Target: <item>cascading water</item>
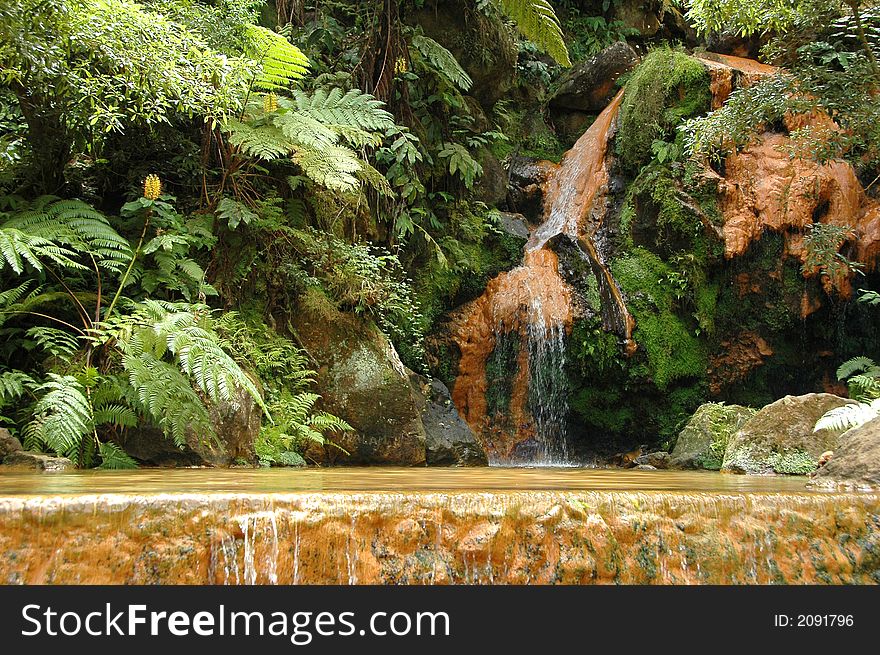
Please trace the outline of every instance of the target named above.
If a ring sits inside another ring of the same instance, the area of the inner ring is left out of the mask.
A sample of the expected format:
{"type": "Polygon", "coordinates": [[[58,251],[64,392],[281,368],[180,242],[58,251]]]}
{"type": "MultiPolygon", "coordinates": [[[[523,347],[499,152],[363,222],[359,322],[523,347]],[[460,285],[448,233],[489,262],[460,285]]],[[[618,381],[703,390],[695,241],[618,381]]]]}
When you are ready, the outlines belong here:
{"type": "Polygon", "coordinates": [[[550,245],[561,234],[576,244],[598,280],[604,328],[619,335],[631,353],[633,321],[614,280],[594,244],[604,213],[608,176],[606,157],[608,142],[622,97],[621,91],[563,159],[561,165],[548,179],[545,197],[545,220],[532,234],[527,242],[522,265],[491,280],[482,296],[465,307],[462,313],[452,321],[452,335],[460,349],[459,369],[452,395],[458,410],[480,438],[492,465],[560,466],[570,463],[567,440],[569,409],[565,364],[566,338],[571,329],[574,314],[572,288],[560,277],[558,257],[550,245]]]}

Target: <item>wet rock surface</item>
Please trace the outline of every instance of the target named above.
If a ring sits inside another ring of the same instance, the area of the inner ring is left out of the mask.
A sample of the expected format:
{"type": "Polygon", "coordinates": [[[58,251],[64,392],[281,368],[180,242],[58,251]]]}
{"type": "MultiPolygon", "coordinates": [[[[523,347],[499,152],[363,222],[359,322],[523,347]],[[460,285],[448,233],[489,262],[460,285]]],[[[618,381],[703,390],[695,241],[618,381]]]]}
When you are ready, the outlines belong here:
{"type": "Polygon", "coordinates": [[[421,400],[421,414],[426,436],[426,463],[430,466],[488,466],[487,456],[472,430],[459,414],[452,400],[451,394],[444,384],[438,380],[410,374],[414,391],[421,400]]]}
{"type": "Polygon", "coordinates": [[[73,468],[73,464],[70,459],[46,454],[22,450],[7,455],[3,460],[4,465],[50,472],[55,471],[61,471],[73,468]]]}
{"type": "Polygon", "coordinates": [[[615,81],[623,74],[633,69],[639,60],[637,53],[623,40],[609,46],[594,56],[577,64],[565,74],[556,91],[549,101],[551,108],[566,111],[573,111],[596,114],[602,111],[610,101],[616,92],[615,81]]]}
{"type": "Polygon", "coordinates": [[[81,495],[46,498],[0,497],[0,581],[9,583],[170,584],[486,584],[732,584],[875,583],[880,569],[880,531],[875,518],[880,511],[880,494],[687,493],[522,491],[518,492],[397,493],[185,494],[155,496],[81,495]]]}
{"type": "Polygon", "coordinates": [[[6,429],[0,427],[0,461],[1,463],[6,456],[23,450],[22,443],[6,429]]]}
{"type": "Polygon", "coordinates": [[[345,419],[355,431],[334,437],[333,441],[346,452],[334,447],[310,446],[308,456],[318,461],[353,464],[423,465],[426,460],[425,442],[426,437],[420,411],[412,392],[408,373],[387,337],[372,323],[352,314],[341,312],[320,294],[312,294],[291,320],[300,342],[318,366],[317,392],[321,394],[321,409],[345,419]]]}

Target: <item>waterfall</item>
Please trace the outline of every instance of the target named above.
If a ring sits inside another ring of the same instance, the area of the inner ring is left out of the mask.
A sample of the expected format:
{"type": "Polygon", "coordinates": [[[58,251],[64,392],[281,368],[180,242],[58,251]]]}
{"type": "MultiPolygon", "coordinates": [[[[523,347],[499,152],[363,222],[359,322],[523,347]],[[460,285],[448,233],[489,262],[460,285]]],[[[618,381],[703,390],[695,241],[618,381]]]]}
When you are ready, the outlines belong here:
{"type": "Polygon", "coordinates": [[[560,274],[558,257],[552,246],[556,237],[568,237],[588,261],[599,285],[604,329],[619,334],[628,355],[635,349],[631,337],[634,324],[618,287],[595,246],[604,213],[609,174],[606,158],[608,143],[622,95],[622,90],[564,157],[558,169],[548,179],[545,192],[545,221],[532,232],[526,245],[522,265],[491,280],[482,296],[470,303],[451,322],[451,333],[460,350],[459,368],[452,395],[457,408],[476,434],[494,465],[565,465],[569,463],[568,438],[569,403],[565,364],[566,339],[572,327],[574,315],[573,290],[560,274]]]}

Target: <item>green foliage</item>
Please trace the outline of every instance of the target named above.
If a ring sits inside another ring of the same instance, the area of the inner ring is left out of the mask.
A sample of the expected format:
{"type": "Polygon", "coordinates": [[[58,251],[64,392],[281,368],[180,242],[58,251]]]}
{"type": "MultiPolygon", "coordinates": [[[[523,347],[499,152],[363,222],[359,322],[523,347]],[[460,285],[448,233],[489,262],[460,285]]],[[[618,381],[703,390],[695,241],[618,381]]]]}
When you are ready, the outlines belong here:
{"type": "Polygon", "coordinates": [[[811,473],[816,470],[818,462],[814,458],[804,451],[791,451],[782,453],[773,452],[768,458],[768,462],[775,472],[780,474],[799,475],[806,475],[811,473]]]}
{"type": "MultiPolygon", "coordinates": [[[[616,141],[616,150],[625,166],[635,171],[649,160],[656,140],[667,140],[682,120],[703,113],[710,108],[709,74],[701,63],[683,52],[667,48],[659,48],[652,51],[638,67],[627,82],[625,94],[619,112],[620,127],[616,141]]],[[[663,146],[667,153],[670,146],[663,146]]]]}
{"type": "Polygon", "coordinates": [[[551,4],[546,0],[493,0],[506,14],[512,18],[523,35],[548,53],[558,63],[563,66],[571,66],[561,26],[551,4]]]}
{"type": "Polygon", "coordinates": [[[851,261],[840,252],[840,248],[847,240],[857,238],[855,231],[851,227],[830,224],[815,223],[808,225],[804,237],[805,260],[802,266],[803,274],[811,274],[816,270],[834,280],[838,280],[860,270],[864,266],[858,262],[851,261]]]}
{"type": "Polygon", "coordinates": [[[473,83],[470,77],[451,53],[445,48],[432,39],[423,35],[417,34],[410,39],[411,47],[421,56],[450,84],[465,92],[469,90],[473,83]]]}
{"type": "Polygon", "coordinates": [[[626,295],[628,307],[636,320],[635,340],[646,352],[651,378],[660,390],[664,390],[674,381],[689,378],[703,378],[707,367],[707,355],[704,343],[697,338],[692,329],[674,312],[674,293],[668,282],[671,268],[652,253],[642,248],[635,248],[629,253],[613,260],[611,267],[614,275],[626,295]]]}
{"type": "Polygon", "coordinates": [[[628,38],[638,36],[639,30],[626,26],[621,20],[608,20],[605,16],[599,15],[592,16],[584,14],[578,2],[567,1],[558,3],[564,8],[564,16],[562,23],[567,37],[567,44],[571,58],[576,62],[587,58],[618,41],[624,41],[628,38]]]}
{"type": "Polygon", "coordinates": [[[294,83],[300,81],[307,74],[309,65],[308,59],[297,47],[293,45],[284,37],[263,27],[256,25],[247,25],[246,32],[249,42],[249,49],[261,66],[253,82],[253,87],[269,91],[278,90],[286,90],[294,83]]]}

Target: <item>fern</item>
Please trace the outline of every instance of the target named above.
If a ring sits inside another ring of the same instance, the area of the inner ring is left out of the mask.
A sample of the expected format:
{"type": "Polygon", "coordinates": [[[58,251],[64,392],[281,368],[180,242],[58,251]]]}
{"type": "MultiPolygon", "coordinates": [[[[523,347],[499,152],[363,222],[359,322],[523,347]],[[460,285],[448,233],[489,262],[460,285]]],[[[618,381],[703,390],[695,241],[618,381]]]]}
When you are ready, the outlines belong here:
{"type": "Polygon", "coordinates": [[[254,126],[237,121],[228,121],[224,128],[228,135],[229,142],[246,155],[269,161],[287,156],[291,149],[291,142],[280,129],[270,125],[254,126]]]}
{"type": "Polygon", "coordinates": [[[552,6],[548,0],[494,0],[495,4],[501,8],[516,24],[519,30],[523,35],[549,54],[558,63],[563,66],[570,67],[571,63],[565,43],[562,28],[552,6]]]}
{"type": "Polygon", "coordinates": [[[120,271],[131,259],[130,244],[113,229],[106,217],[86,203],[76,200],[60,200],[51,196],[45,196],[36,200],[31,208],[16,212],[0,225],[0,249],[7,264],[17,273],[22,273],[21,263],[25,261],[38,270],[42,270],[41,258],[67,268],[82,269],[87,268],[75,259],[87,255],[103,267],[115,271],[120,271]]]}
{"type": "Polygon", "coordinates": [[[138,467],[137,463],[121,448],[117,445],[111,442],[99,443],[99,454],[102,460],[101,465],[97,468],[114,470],[125,469],[134,469],[138,467]]]}
{"type": "Polygon", "coordinates": [[[828,411],[816,423],[814,431],[825,429],[840,431],[858,427],[880,416],[880,397],[868,403],[863,402],[845,405],[828,411]]]}
{"type": "Polygon", "coordinates": [[[34,380],[27,374],[22,371],[16,370],[4,371],[0,373],[0,407],[2,407],[10,402],[19,398],[24,395],[28,387],[34,384],[34,380]]]}
{"type": "Polygon", "coordinates": [[[880,367],[870,358],[862,356],[853,358],[842,364],[837,371],[838,380],[847,380],[850,396],[855,400],[868,402],[880,396],[880,367]]]}
{"type": "Polygon", "coordinates": [[[451,85],[465,92],[469,90],[473,84],[472,80],[459,63],[451,52],[431,38],[421,35],[414,35],[410,42],[412,47],[432,66],[435,71],[451,85]]]}
{"type": "Polygon", "coordinates": [[[270,30],[256,25],[248,25],[247,32],[251,50],[260,65],[260,71],[253,83],[254,87],[266,90],[283,90],[288,88],[294,83],[300,80],[308,73],[309,63],[308,58],[295,46],[290,43],[285,37],[270,30]]]}
{"type": "Polygon", "coordinates": [[[40,450],[45,446],[59,455],[76,459],[84,436],[93,433],[94,427],[91,407],[86,395],[85,389],[75,376],[50,373],[47,381],[35,388],[36,393],[43,394],[34,407],[34,418],[24,429],[24,445],[26,449],[40,450]]]}
{"type": "Polygon", "coordinates": [[[77,338],[69,333],[55,328],[45,327],[34,327],[27,330],[26,335],[35,341],[37,345],[54,357],[69,362],[80,349],[81,345],[77,338]]]}
{"type": "Polygon", "coordinates": [[[359,181],[357,175],[362,169],[361,162],[352,150],[344,147],[332,146],[321,148],[316,148],[305,146],[299,146],[294,149],[293,159],[308,177],[326,188],[342,192],[350,191],[358,187],[359,181]]]}

